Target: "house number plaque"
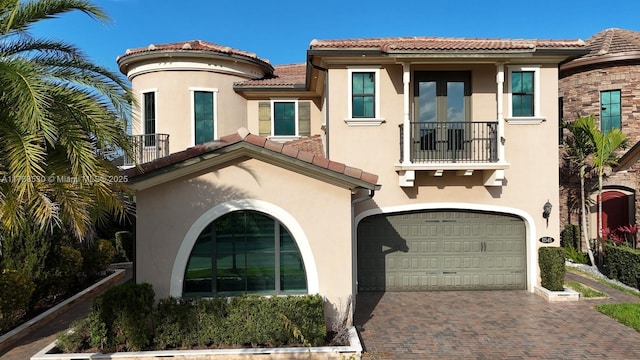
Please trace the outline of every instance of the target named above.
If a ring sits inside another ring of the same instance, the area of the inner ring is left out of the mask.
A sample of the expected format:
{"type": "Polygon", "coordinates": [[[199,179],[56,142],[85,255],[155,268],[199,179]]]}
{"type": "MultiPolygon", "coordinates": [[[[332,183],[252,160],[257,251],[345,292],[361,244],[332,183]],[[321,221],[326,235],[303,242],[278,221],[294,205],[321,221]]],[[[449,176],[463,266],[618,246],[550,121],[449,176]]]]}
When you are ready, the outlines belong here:
{"type": "Polygon", "coordinates": [[[548,244],[552,243],[556,240],[552,237],[544,236],[545,237],[541,237],[539,240],[541,243],[548,244]]]}

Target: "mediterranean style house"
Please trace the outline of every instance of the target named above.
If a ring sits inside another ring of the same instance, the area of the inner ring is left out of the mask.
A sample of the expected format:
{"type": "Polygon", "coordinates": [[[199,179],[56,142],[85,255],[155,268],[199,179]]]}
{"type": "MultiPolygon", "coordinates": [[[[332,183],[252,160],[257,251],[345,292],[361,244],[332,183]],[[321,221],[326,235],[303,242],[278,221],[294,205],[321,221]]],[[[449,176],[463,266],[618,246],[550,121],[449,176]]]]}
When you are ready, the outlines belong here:
{"type": "Polygon", "coordinates": [[[304,64],[274,66],[255,54],[202,41],[162,44],[128,50],[118,58],[119,69],[129,77],[140,104],[134,111],[135,158],[127,162],[140,164],[125,171],[135,192],[137,208],[136,249],[136,280],[152,284],[158,296],[228,296],[247,293],[272,295],[318,293],[325,297],[328,324],[347,309],[359,291],[491,290],[518,289],[532,291],[539,282],[537,248],[559,244],[558,77],[559,62],[585,53],[583,41],[403,37],[348,40],[312,40],[304,64]]]}
{"type": "MultiPolygon", "coordinates": [[[[633,146],[627,151],[620,154],[619,164],[607,174],[603,188],[602,204],[603,208],[603,227],[614,231],[621,226],[638,224],[637,217],[640,213],[640,203],[636,197],[640,188],[640,165],[637,161],[640,148],[640,53],[640,32],[611,28],[597,33],[585,42],[586,54],[560,64],[559,93],[561,116],[567,121],[571,121],[578,116],[594,115],[598,120],[601,130],[605,132],[612,128],[620,128],[633,146]]],[[[579,204],[575,201],[579,186],[575,177],[561,177],[561,205],[562,223],[579,223],[579,204]]],[[[597,184],[592,183],[590,188],[589,239],[597,238],[597,203],[597,184]]]]}

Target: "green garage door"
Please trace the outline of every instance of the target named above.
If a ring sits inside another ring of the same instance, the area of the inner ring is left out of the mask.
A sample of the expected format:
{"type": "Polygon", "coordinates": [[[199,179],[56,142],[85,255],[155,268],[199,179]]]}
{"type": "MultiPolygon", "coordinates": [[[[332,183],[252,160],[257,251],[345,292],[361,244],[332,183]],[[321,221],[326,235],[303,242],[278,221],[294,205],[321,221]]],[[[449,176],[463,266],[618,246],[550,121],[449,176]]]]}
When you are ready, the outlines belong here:
{"type": "Polygon", "coordinates": [[[526,263],[525,226],[523,220],[518,217],[493,213],[451,210],[447,211],[428,211],[394,214],[382,214],[363,219],[358,226],[358,289],[364,291],[470,290],[475,289],[526,289],[526,263]]]}

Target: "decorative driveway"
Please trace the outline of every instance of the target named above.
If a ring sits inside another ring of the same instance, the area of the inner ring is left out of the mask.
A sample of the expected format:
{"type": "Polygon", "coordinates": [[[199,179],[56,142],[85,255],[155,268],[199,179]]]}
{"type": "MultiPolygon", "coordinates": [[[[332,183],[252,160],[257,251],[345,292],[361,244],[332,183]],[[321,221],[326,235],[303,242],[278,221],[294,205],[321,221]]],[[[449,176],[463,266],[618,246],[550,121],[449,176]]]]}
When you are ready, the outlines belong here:
{"type": "MultiPolygon", "coordinates": [[[[581,300],[577,302],[549,303],[540,297],[525,291],[469,291],[362,293],[357,296],[355,322],[365,349],[365,359],[632,359],[640,359],[640,333],[596,311],[593,306],[600,303],[640,301],[640,299],[580,277],[580,282],[607,292],[612,297],[604,300],[581,300]]],[[[567,277],[577,277],[569,273],[567,277]]]]}

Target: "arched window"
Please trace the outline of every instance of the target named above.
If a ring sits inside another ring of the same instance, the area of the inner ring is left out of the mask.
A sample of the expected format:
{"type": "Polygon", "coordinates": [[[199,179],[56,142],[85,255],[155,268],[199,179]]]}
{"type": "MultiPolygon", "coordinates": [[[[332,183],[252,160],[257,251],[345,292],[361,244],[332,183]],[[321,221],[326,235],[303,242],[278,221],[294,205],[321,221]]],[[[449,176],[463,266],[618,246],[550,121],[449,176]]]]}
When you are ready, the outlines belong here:
{"type": "Polygon", "coordinates": [[[295,242],[286,227],[271,217],[255,211],[235,211],[222,216],[207,226],[200,234],[189,256],[184,280],[183,296],[230,296],[248,293],[261,294],[298,294],[307,293],[307,280],[302,258],[295,242]]]}

